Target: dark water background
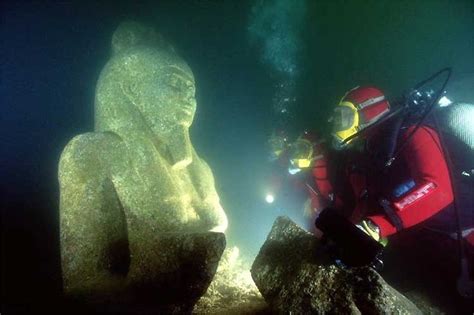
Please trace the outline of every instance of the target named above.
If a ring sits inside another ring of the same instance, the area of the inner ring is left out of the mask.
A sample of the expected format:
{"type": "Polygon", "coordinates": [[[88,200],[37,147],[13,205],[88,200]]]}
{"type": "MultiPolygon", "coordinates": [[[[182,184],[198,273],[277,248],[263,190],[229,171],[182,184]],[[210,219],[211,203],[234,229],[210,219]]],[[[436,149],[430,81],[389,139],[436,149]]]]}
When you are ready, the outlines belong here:
{"type": "MultiPolygon", "coordinates": [[[[261,45],[249,45],[249,17],[254,1],[155,1],[45,2],[1,1],[1,61],[0,162],[2,227],[1,233],[2,289],[2,314],[9,310],[26,310],[56,302],[60,287],[57,162],[62,149],[74,135],[92,130],[94,89],[99,73],[108,58],[111,35],[119,23],[129,17],[155,26],[178,50],[191,67],[196,77],[198,109],[191,131],[193,142],[198,152],[213,169],[218,191],[230,221],[229,238],[246,252],[253,254],[258,250],[278,212],[263,203],[266,156],[264,144],[275,121],[272,99],[281,77],[275,75],[270,64],[260,62],[265,51],[261,45]]],[[[454,74],[474,70],[474,0],[444,1],[440,0],[408,1],[377,1],[308,1],[305,19],[298,23],[301,47],[297,55],[298,76],[293,76],[297,101],[292,108],[295,117],[291,124],[293,129],[313,128],[323,130],[326,117],[332,106],[346,90],[356,85],[376,84],[393,97],[444,66],[453,66],[454,74]]]]}

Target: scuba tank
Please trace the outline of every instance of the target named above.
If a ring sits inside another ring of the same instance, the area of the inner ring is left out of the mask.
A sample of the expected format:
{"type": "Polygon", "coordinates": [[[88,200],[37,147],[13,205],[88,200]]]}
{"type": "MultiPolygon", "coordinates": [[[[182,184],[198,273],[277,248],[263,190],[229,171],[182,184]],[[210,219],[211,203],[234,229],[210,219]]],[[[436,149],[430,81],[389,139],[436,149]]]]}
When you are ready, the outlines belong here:
{"type": "Polygon", "coordinates": [[[440,131],[446,134],[453,136],[472,151],[474,151],[474,98],[472,103],[453,103],[447,106],[439,108],[437,112],[441,129],[440,131]]]}
{"type": "Polygon", "coordinates": [[[474,117],[474,103],[453,103],[435,113],[435,119],[440,135],[442,145],[445,149],[453,187],[454,197],[454,210],[457,221],[458,230],[457,234],[460,250],[460,262],[461,274],[457,282],[458,291],[463,297],[470,298],[474,298],[474,281],[470,279],[467,252],[466,246],[463,241],[464,232],[468,232],[468,229],[474,229],[474,127],[473,123],[474,117]]]}
{"type": "MultiPolygon", "coordinates": [[[[450,171],[451,179],[458,214],[457,215],[461,232],[465,232],[470,228],[474,228],[474,130],[472,122],[474,119],[474,104],[462,103],[453,103],[447,107],[439,108],[434,112],[435,120],[435,126],[440,136],[450,171]]],[[[439,228],[434,224],[433,229],[447,232],[452,234],[457,229],[455,221],[450,226],[443,222],[453,221],[451,217],[456,216],[455,209],[449,209],[436,215],[437,221],[442,223],[439,228]],[[441,226],[444,225],[444,230],[441,226]]]]}

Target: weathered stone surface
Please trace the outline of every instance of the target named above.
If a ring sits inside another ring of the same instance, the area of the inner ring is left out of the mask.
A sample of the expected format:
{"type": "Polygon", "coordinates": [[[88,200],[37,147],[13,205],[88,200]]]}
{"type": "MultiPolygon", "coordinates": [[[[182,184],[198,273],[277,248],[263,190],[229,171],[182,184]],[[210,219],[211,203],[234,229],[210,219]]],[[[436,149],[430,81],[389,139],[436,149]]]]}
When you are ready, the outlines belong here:
{"type": "MultiPolygon", "coordinates": [[[[191,313],[194,305],[201,296],[205,293],[215,274],[222,254],[226,245],[224,233],[215,232],[204,232],[202,233],[167,233],[157,234],[154,241],[155,247],[148,252],[142,252],[140,257],[132,257],[142,263],[119,282],[114,283],[107,288],[101,287],[94,290],[90,290],[80,292],[76,290],[68,296],[85,306],[99,312],[143,314],[147,313],[182,314],[191,313]]],[[[93,283],[97,283],[102,279],[89,279],[93,283]]]]}
{"type": "MultiPolygon", "coordinates": [[[[91,292],[112,293],[134,283],[155,281],[158,285],[162,276],[167,277],[171,274],[156,261],[158,253],[178,268],[188,255],[195,255],[196,263],[193,267],[209,264],[210,271],[217,257],[195,253],[194,246],[185,252],[186,244],[195,244],[184,236],[180,251],[167,250],[168,233],[185,233],[224,232],[227,226],[227,219],[216,192],[212,173],[208,165],[197,155],[190,140],[189,131],[196,109],[194,77],[189,67],[154,30],[133,22],[126,22],[119,26],[113,37],[113,55],[100,74],[96,90],[95,113],[95,131],[77,136],[71,140],[62,153],[59,166],[61,251],[64,286],[66,293],[76,295],[91,292]]],[[[220,246],[212,245],[209,250],[218,255],[220,246]]],[[[173,243],[178,247],[179,237],[173,243]]]]}
{"type": "Polygon", "coordinates": [[[168,233],[156,235],[154,250],[147,252],[141,252],[141,257],[132,257],[141,263],[129,275],[127,282],[126,294],[132,294],[128,297],[130,305],[155,305],[163,311],[179,314],[190,312],[197,301],[206,291],[216,272],[220,258],[226,246],[224,233],[207,232],[203,233],[168,233]]]}
{"type": "Polygon", "coordinates": [[[420,314],[419,310],[406,298],[388,285],[374,269],[368,267],[348,269],[342,269],[332,264],[330,260],[321,249],[318,239],[295,224],[288,217],[278,217],[273,227],[252,266],[251,273],[256,284],[265,299],[275,311],[280,313],[311,314],[420,314]]]}

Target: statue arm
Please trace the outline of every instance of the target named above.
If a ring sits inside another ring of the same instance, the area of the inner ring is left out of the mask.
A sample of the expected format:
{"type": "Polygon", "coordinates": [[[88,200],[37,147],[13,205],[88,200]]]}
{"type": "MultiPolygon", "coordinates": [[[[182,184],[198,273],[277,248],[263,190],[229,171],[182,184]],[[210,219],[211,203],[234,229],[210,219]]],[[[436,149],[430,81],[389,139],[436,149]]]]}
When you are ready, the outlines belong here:
{"type": "Polygon", "coordinates": [[[111,134],[103,133],[87,133],[73,138],[66,147],[61,156],[59,166],[60,198],[60,218],[61,258],[65,292],[86,293],[103,290],[104,287],[113,288],[121,287],[117,282],[122,282],[122,274],[126,274],[129,255],[125,220],[122,209],[109,176],[106,151],[115,140],[111,134]]]}
{"type": "Polygon", "coordinates": [[[209,231],[220,232],[225,232],[228,226],[228,220],[225,212],[220,203],[219,197],[215,187],[215,182],[213,174],[210,168],[206,162],[198,157],[197,153],[193,151],[192,175],[193,181],[199,196],[200,204],[196,206],[198,214],[203,221],[210,227],[209,231]]]}

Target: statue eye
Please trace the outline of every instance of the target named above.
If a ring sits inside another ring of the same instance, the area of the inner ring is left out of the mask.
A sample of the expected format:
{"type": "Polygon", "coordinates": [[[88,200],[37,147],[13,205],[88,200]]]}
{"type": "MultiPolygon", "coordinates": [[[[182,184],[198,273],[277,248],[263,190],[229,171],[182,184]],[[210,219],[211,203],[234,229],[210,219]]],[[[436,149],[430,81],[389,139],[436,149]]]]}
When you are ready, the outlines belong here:
{"type": "Polygon", "coordinates": [[[176,91],[188,91],[192,89],[194,94],[194,83],[190,80],[185,79],[177,75],[173,74],[172,74],[167,77],[167,85],[172,88],[176,91]]]}
{"type": "Polygon", "coordinates": [[[171,77],[170,82],[171,85],[177,87],[179,86],[179,80],[175,77],[171,77]]]}

